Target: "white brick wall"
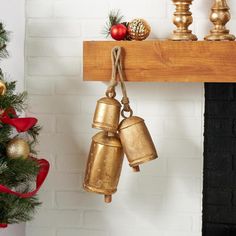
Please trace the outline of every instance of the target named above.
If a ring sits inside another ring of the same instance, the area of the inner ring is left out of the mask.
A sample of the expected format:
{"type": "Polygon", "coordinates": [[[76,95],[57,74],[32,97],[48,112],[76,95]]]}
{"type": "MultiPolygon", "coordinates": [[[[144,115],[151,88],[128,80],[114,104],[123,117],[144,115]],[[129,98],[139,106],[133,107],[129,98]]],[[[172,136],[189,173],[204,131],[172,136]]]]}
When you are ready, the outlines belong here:
{"type": "MultiPolygon", "coordinates": [[[[104,24],[109,9],[120,8],[127,18],[142,17],[146,18],[152,26],[152,37],[166,38],[174,27],[171,22],[173,7],[171,0],[102,0],[98,1],[62,0],[27,0],[26,65],[26,82],[30,97],[30,105],[29,112],[38,116],[44,128],[41,138],[40,148],[42,155],[48,156],[52,163],[52,169],[46,184],[40,194],[44,204],[33,222],[28,224],[26,235],[31,236],[142,236],[201,236],[201,214],[203,119],[203,84],[137,83],[128,84],[128,89],[131,101],[136,114],[141,116],[146,120],[157,147],[159,155],[159,159],[142,166],[142,172],[137,174],[132,173],[126,161],[123,170],[118,192],[114,197],[112,205],[105,205],[101,196],[84,192],[81,187],[85,163],[87,158],[91,135],[96,131],[91,129],[91,122],[96,100],[104,94],[106,84],[99,82],[82,82],[82,41],[86,39],[104,39],[100,33],[104,24]]],[[[208,32],[210,25],[208,18],[208,14],[211,3],[204,0],[198,0],[193,3],[194,23],[191,27],[198,35],[200,39],[208,32]]],[[[235,17],[230,24],[233,33],[236,24],[235,17]]],[[[235,8],[236,4],[231,1],[231,8],[235,8]]]]}

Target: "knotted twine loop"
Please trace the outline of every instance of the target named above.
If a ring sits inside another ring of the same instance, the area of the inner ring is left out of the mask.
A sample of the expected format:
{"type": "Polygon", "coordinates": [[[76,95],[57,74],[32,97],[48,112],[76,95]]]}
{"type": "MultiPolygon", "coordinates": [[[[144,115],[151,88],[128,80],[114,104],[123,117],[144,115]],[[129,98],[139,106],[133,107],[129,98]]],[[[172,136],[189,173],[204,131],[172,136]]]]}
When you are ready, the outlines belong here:
{"type": "Polygon", "coordinates": [[[112,77],[106,93],[107,95],[111,94],[115,94],[115,88],[118,84],[118,82],[116,78],[118,73],[119,75],[119,76],[123,97],[121,101],[122,105],[123,103],[123,108],[121,112],[121,114],[123,118],[127,118],[127,116],[125,116],[125,112],[129,112],[130,114],[129,118],[130,117],[133,115],[133,112],[129,104],[129,98],[128,98],[125,84],[124,79],[124,73],[122,63],[122,51],[121,47],[117,46],[113,48],[111,53],[112,65],[112,77]]]}
{"type": "Polygon", "coordinates": [[[114,98],[116,95],[115,88],[118,84],[116,77],[118,72],[118,67],[119,59],[120,55],[115,56],[115,48],[113,48],[111,52],[112,69],[112,73],[110,83],[108,87],[106,92],[106,96],[110,98],[114,98]]]}

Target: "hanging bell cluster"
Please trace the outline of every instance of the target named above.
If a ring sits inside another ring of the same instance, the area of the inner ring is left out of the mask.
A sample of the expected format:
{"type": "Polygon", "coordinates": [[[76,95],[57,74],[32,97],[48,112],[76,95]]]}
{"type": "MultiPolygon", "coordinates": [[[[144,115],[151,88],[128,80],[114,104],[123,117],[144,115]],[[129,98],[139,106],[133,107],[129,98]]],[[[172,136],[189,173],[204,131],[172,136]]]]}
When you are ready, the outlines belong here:
{"type": "Polygon", "coordinates": [[[92,126],[94,128],[102,130],[102,131],[93,136],[88,159],[84,181],[84,189],[88,191],[103,194],[105,198],[105,202],[110,203],[112,200],[112,195],[116,192],[122,168],[124,153],[129,161],[129,164],[133,169],[136,172],[140,171],[139,166],[144,163],[157,158],[157,153],[152,139],[143,119],[137,116],[133,116],[133,112],[129,105],[129,99],[128,99],[124,82],[122,70],[121,55],[121,47],[115,47],[112,51],[112,59],[113,71],[111,81],[106,93],[106,97],[99,99],[97,103],[92,126]],[[123,97],[121,103],[115,99],[116,94],[114,89],[117,85],[116,76],[118,72],[119,74],[123,97]],[[125,116],[125,112],[130,113],[129,117],[125,116]],[[124,118],[120,123],[120,114],[124,118]],[[123,105],[123,109],[121,110],[122,105],[123,105]]]}
{"type": "Polygon", "coordinates": [[[107,97],[102,98],[98,100],[95,112],[92,127],[103,130],[95,135],[92,139],[92,143],[90,149],[84,182],[84,186],[85,190],[105,195],[105,202],[109,203],[112,199],[112,194],[116,193],[121,172],[123,161],[124,154],[120,139],[117,133],[119,123],[121,104],[113,97],[116,95],[109,96],[107,92],[107,97]]]}

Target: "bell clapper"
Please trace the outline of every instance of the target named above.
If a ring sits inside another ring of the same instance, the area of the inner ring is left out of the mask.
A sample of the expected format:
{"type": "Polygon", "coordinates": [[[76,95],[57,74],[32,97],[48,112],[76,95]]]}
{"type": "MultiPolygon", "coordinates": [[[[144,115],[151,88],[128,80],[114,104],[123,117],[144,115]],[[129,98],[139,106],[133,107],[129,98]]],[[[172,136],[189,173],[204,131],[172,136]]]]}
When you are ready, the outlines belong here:
{"type": "Polygon", "coordinates": [[[138,166],[134,166],[132,167],[133,171],[134,172],[140,172],[140,167],[138,166]]]}
{"type": "Polygon", "coordinates": [[[112,201],[112,195],[104,195],[104,199],[105,203],[111,203],[112,201]]]}

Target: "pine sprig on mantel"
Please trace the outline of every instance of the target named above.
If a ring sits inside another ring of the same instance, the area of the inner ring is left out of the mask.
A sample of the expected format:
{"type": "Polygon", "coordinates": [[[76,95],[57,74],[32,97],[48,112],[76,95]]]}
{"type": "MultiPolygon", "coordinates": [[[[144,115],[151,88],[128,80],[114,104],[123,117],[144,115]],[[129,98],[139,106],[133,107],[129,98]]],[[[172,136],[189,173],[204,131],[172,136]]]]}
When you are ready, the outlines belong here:
{"type": "Polygon", "coordinates": [[[106,36],[107,38],[110,34],[110,31],[112,26],[118,24],[122,22],[120,21],[122,21],[124,17],[121,14],[120,10],[113,10],[109,12],[108,16],[108,20],[105,24],[105,27],[103,31],[103,34],[107,35],[106,36]]]}

